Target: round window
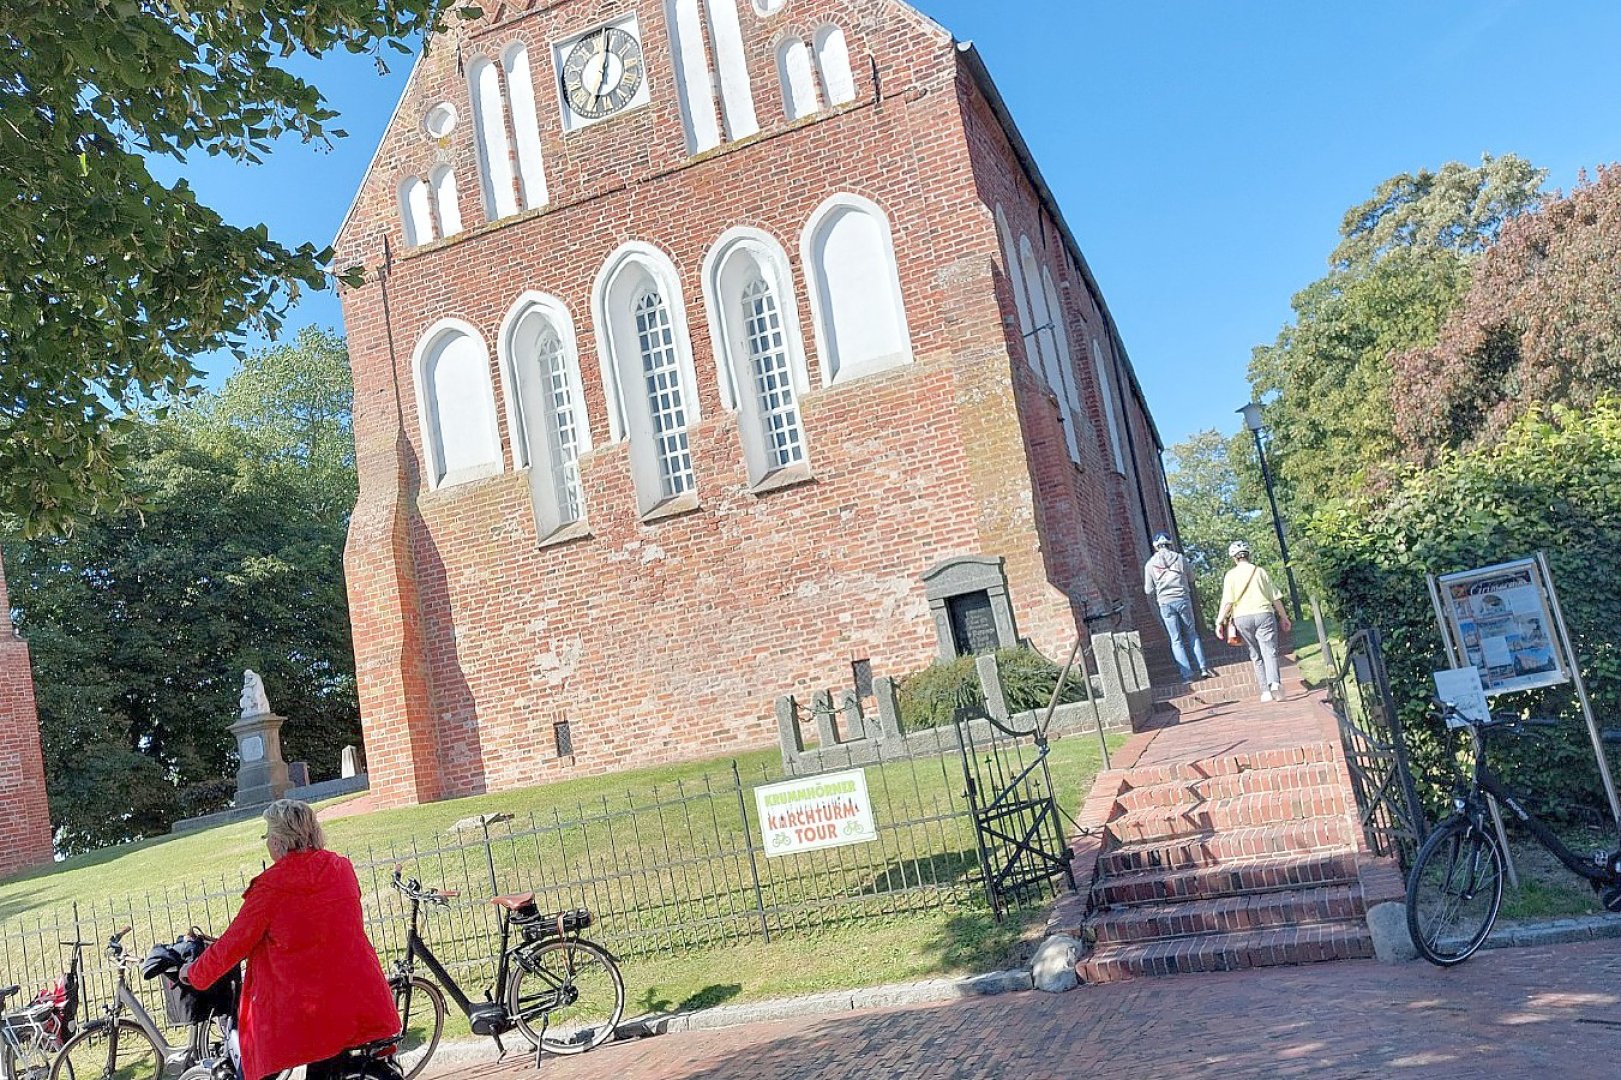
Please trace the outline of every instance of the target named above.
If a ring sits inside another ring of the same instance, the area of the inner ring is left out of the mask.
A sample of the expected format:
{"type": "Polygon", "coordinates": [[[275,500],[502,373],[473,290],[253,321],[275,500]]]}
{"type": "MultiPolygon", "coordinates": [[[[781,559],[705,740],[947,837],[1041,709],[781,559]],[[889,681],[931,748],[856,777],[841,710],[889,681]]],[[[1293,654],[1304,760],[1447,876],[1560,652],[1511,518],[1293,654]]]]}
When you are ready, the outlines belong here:
{"type": "Polygon", "coordinates": [[[443,102],[430,109],[423,120],[424,128],[433,138],[445,138],[454,130],[457,120],[456,110],[450,102],[443,102]]]}

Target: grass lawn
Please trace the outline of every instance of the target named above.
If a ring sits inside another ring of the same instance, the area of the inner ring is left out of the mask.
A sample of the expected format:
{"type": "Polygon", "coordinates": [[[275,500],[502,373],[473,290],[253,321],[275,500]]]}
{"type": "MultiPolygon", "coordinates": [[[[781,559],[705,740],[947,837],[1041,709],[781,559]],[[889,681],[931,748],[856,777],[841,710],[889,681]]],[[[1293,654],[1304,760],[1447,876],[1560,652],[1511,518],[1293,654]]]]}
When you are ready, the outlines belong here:
{"type": "MultiPolygon", "coordinates": [[[[492,846],[500,889],[536,888],[560,907],[579,902],[600,914],[591,933],[623,955],[629,1010],[763,998],[989,969],[1022,959],[1027,931],[1039,929],[1039,912],[997,924],[986,912],[978,886],[971,830],[963,817],[961,763],[953,756],[868,767],[868,785],[879,820],[880,842],[758,862],[766,903],[785,913],[771,943],[738,934],[756,918],[732,757],[567,781],[534,788],[337,819],[327,825],[329,847],[379,867],[361,874],[376,940],[386,963],[397,954],[401,904],[381,883],[393,859],[404,859],[428,884],[464,889],[465,906],[436,912],[424,922],[424,935],[447,961],[467,961],[468,989],[482,991],[494,911],[481,900],[491,892],[484,847],[446,834],[451,824],[483,812],[513,813],[515,833],[492,846]],[[707,918],[714,928],[709,941],[663,932],[707,918]]],[[[14,939],[43,920],[61,919],[70,901],[92,914],[98,934],[133,910],[138,949],[180,925],[179,896],[208,892],[213,898],[183,914],[220,930],[244,879],[260,871],[262,824],[254,820],[185,836],[160,838],[85,855],[0,884],[0,929],[16,981],[33,982],[56,962],[38,930],[23,971],[14,939]],[[161,915],[142,923],[147,908],[161,915]]],[[[1100,767],[1095,735],[1083,734],[1054,742],[1049,760],[1059,805],[1074,812],[1100,767]]],[[[734,756],[746,790],[781,771],[776,750],[734,756]]],[[[750,795],[748,828],[758,841],[750,795]]]]}

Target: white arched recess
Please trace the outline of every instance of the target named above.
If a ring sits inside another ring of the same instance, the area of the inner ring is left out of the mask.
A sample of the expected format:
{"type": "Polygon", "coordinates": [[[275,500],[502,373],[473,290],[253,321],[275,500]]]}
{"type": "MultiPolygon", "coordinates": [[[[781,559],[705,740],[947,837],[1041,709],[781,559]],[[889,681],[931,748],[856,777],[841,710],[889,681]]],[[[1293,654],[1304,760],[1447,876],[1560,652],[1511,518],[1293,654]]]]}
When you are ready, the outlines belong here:
{"type": "Polygon", "coordinates": [[[435,169],[430,177],[440,236],[449,237],[460,232],[463,227],[453,169],[448,164],[435,169]]]}
{"type": "Polygon", "coordinates": [[[533,80],[527,46],[521,42],[514,42],[502,52],[502,64],[505,75],[518,164],[518,173],[524,208],[531,209],[547,204],[548,197],[533,80]]]}
{"type": "Polygon", "coordinates": [[[1079,445],[1075,428],[1075,419],[1071,414],[1064,388],[1060,356],[1056,340],[1057,321],[1063,316],[1051,308],[1042,281],[1042,271],[1028,237],[1022,235],[1019,242],[1020,263],[1024,286],[1031,305],[1036,349],[1040,353],[1045,382],[1051,392],[1060,399],[1067,448],[1072,460],[1079,461],[1079,445]]]}
{"type": "Polygon", "coordinates": [[[828,24],[819,28],[814,35],[815,59],[831,106],[843,105],[855,99],[856,93],[846,36],[842,28],[835,24],[828,24]]]}
{"type": "Polygon", "coordinates": [[[517,212],[518,208],[505,109],[498,66],[480,56],[467,66],[467,75],[472,103],[477,154],[487,219],[494,221],[517,212]]]}
{"type": "Polygon", "coordinates": [[[778,71],[783,97],[785,114],[790,121],[796,121],[821,111],[821,103],[815,68],[810,48],[805,41],[797,37],[789,37],[781,40],[776,49],[778,71]]]}
{"type": "Polygon", "coordinates": [[[708,251],[702,269],[707,317],[716,357],[718,380],[725,408],[738,410],[740,430],[751,483],[758,483],[780,470],[807,464],[807,452],[799,402],[809,387],[792,269],[785,251],[773,237],[759,230],[739,227],[726,232],[708,251]]]}
{"type": "Polygon", "coordinates": [[[412,366],[418,411],[431,488],[438,488],[499,474],[504,469],[491,380],[488,349],[474,326],[461,320],[443,318],[422,335],[413,354],[412,366]]]}
{"type": "Polygon", "coordinates": [[[801,255],[807,278],[823,385],[835,384],[912,362],[913,354],[889,219],[876,202],[843,192],[825,201],[811,216],[801,236],[801,255]]]}
{"type": "Polygon", "coordinates": [[[413,247],[432,242],[435,238],[431,196],[428,184],[418,177],[409,177],[402,182],[399,188],[399,201],[407,246],[413,247]]]}
{"type": "Polygon", "coordinates": [[[602,375],[609,400],[611,437],[628,438],[640,512],[644,515],[675,499],[696,494],[688,430],[700,421],[699,405],[684,298],[674,263],[657,247],[632,240],[613,252],[600,270],[593,291],[593,310],[602,375]]]}
{"type": "Polygon", "coordinates": [[[1049,269],[1043,266],[1041,273],[1044,294],[1052,325],[1052,335],[1057,351],[1058,366],[1062,384],[1060,394],[1065,404],[1068,417],[1066,433],[1071,460],[1077,464],[1081,463],[1083,412],[1071,350],[1068,320],[1063,311],[1060,295],[1049,269]]]}
{"type": "Polygon", "coordinates": [[[994,212],[1004,259],[1004,268],[1014,296],[1020,327],[1021,340],[1025,358],[1032,370],[1041,376],[1041,366],[1034,339],[1034,328],[1018,250],[1003,209],[999,205],[994,212]]]}
{"type": "Polygon", "coordinates": [[[584,518],[578,459],[592,448],[589,427],[585,412],[574,323],[566,306],[555,297],[531,291],[520,296],[503,322],[497,348],[515,466],[530,469],[529,479],[538,535],[543,539],[584,518]]]}

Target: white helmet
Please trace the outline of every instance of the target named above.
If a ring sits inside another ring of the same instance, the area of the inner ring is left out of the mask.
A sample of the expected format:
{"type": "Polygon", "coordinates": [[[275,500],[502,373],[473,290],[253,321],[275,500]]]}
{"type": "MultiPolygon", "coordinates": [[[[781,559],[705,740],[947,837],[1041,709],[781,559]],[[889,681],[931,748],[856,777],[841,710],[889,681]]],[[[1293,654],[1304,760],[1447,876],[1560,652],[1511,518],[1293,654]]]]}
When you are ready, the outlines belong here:
{"type": "Polygon", "coordinates": [[[1251,553],[1250,547],[1246,540],[1235,540],[1229,546],[1228,551],[1229,557],[1236,559],[1249,557],[1251,553]]]}

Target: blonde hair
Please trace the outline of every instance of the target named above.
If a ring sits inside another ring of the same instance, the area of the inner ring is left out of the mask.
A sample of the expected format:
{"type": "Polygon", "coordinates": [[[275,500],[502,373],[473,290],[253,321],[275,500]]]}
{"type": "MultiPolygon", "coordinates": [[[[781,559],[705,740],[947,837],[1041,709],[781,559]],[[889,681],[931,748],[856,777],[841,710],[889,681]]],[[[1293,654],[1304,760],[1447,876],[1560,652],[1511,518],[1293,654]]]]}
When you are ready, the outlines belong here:
{"type": "Polygon", "coordinates": [[[273,802],[264,810],[263,817],[267,824],[266,841],[273,856],[279,857],[295,851],[321,850],[325,845],[324,833],[314,811],[308,804],[298,800],[282,799],[273,802]]]}

